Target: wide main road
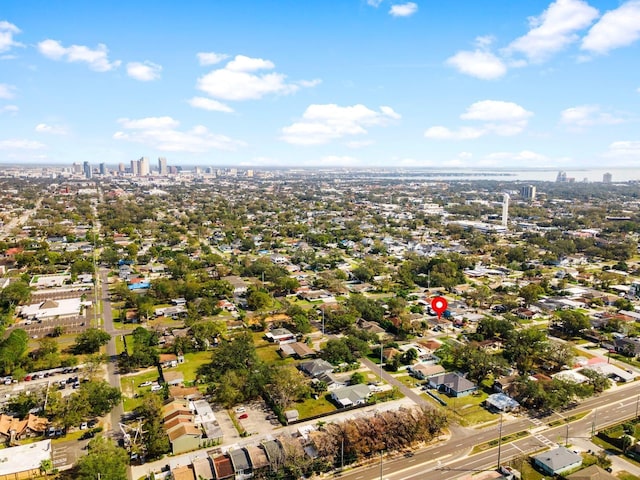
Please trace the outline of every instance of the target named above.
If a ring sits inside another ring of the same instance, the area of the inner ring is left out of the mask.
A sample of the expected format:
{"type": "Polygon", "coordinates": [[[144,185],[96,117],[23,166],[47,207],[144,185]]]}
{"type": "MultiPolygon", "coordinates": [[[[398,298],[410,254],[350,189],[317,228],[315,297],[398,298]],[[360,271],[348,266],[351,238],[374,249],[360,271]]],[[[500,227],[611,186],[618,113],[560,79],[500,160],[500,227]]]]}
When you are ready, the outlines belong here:
{"type": "MultiPolygon", "coordinates": [[[[543,420],[547,423],[559,418],[572,416],[581,413],[589,413],[581,420],[552,428],[546,428],[538,421],[528,418],[519,419],[503,424],[502,436],[521,431],[529,430],[533,433],[517,441],[502,445],[500,450],[501,465],[513,458],[528,455],[543,448],[553,446],[558,443],[564,443],[567,439],[588,437],[592,431],[637,415],[640,402],[640,381],[587,400],[575,408],[567,411],[560,415],[556,414],[543,420]]],[[[464,436],[454,433],[450,441],[419,451],[409,458],[382,459],[382,478],[390,480],[429,479],[437,480],[458,478],[479,471],[496,469],[498,462],[498,447],[476,454],[471,454],[474,447],[498,438],[498,425],[479,430],[467,430],[464,436]]],[[[370,466],[356,469],[342,475],[341,480],[375,480],[381,478],[380,462],[370,466]]]]}

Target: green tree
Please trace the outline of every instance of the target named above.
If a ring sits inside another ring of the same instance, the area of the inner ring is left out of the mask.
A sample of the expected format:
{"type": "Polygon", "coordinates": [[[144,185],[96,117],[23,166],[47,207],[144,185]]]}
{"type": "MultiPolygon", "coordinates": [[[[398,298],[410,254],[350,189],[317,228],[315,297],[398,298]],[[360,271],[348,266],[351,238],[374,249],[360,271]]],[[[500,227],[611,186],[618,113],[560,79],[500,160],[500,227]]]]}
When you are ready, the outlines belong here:
{"type": "Polygon", "coordinates": [[[88,454],[79,458],[76,465],[74,477],[80,480],[94,480],[99,477],[102,480],[127,480],[127,472],[128,456],[125,450],[116,446],[111,440],[103,437],[96,437],[89,442],[88,449],[88,454]]]}
{"type": "Polygon", "coordinates": [[[93,327],[87,329],[76,337],[75,344],[73,349],[76,354],[80,354],[95,353],[99,350],[101,346],[105,345],[111,340],[111,335],[104,331],[93,327]]]}
{"type": "Polygon", "coordinates": [[[141,404],[135,410],[136,416],[141,417],[143,422],[143,439],[149,459],[153,459],[158,458],[170,451],[170,442],[162,423],[162,400],[158,395],[148,392],[143,395],[141,404]]]}
{"type": "Polygon", "coordinates": [[[590,327],[590,322],[588,317],[582,312],[575,310],[567,310],[563,311],[555,312],[563,331],[569,335],[573,336],[577,335],[582,331],[590,327]]]}
{"type": "Polygon", "coordinates": [[[360,372],[355,372],[351,375],[350,380],[350,384],[354,385],[357,384],[364,384],[366,379],[364,374],[360,372]]]}
{"type": "Polygon", "coordinates": [[[539,285],[534,283],[530,283],[520,288],[519,294],[524,300],[526,306],[529,306],[540,298],[540,296],[544,294],[544,289],[539,285]]]}
{"type": "Polygon", "coordinates": [[[0,291],[0,309],[8,310],[20,304],[28,302],[31,297],[31,289],[28,284],[28,283],[22,280],[18,280],[9,284],[9,285],[0,291]]]}

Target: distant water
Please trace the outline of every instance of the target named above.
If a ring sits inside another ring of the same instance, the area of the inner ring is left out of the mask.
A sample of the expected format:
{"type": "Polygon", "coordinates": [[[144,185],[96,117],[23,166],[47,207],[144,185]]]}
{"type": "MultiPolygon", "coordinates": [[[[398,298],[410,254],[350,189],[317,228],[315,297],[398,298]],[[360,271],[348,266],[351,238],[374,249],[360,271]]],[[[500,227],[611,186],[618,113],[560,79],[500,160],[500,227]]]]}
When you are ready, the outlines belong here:
{"type": "MultiPolygon", "coordinates": [[[[556,182],[559,170],[520,170],[462,169],[458,170],[452,169],[428,169],[407,171],[399,175],[382,175],[387,178],[409,178],[422,181],[435,180],[459,180],[463,181],[472,180],[494,180],[536,182],[556,182]]],[[[573,178],[575,182],[602,182],[604,173],[610,173],[612,177],[611,183],[635,181],[640,182],[640,168],[631,168],[627,169],[614,168],[610,169],[583,169],[565,170],[567,179],[573,178]]]]}

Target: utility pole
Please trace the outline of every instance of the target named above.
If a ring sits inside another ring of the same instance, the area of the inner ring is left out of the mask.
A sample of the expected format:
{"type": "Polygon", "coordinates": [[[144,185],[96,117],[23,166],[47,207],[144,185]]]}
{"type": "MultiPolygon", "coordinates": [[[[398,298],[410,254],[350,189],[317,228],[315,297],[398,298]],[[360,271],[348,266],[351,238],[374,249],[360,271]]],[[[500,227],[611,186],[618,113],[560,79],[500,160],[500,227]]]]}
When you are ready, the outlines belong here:
{"type": "Polygon", "coordinates": [[[637,397],[636,406],[635,417],[637,420],[638,416],[638,411],[640,399],[640,395],[638,395],[637,397]]]}
{"type": "Polygon", "coordinates": [[[383,450],[381,450],[380,453],[380,480],[383,480],[383,450]]]}
{"type": "Polygon", "coordinates": [[[592,428],[591,435],[594,436],[595,436],[596,425],[597,413],[597,407],[594,411],[594,416],[592,424],[592,428]]]}
{"type": "Polygon", "coordinates": [[[569,424],[568,420],[564,420],[566,421],[566,428],[565,443],[565,447],[568,447],[569,443],[568,441],[569,437],[569,424]]]}

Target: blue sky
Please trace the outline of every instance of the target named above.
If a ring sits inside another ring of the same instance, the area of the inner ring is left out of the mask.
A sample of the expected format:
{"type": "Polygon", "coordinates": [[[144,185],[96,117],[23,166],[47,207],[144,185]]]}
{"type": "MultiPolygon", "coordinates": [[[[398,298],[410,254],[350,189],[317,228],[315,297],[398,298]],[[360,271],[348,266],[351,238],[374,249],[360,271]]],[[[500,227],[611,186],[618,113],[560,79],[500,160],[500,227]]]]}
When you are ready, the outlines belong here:
{"type": "Polygon", "coordinates": [[[0,12],[0,161],[15,163],[127,162],[142,156],[166,156],[169,164],[272,166],[552,168],[640,167],[640,0],[553,0],[463,0],[455,2],[430,0],[250,1],[66,1],[4,0],[0,12]]]}

